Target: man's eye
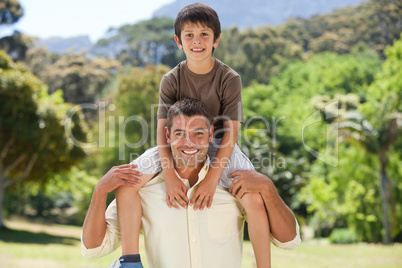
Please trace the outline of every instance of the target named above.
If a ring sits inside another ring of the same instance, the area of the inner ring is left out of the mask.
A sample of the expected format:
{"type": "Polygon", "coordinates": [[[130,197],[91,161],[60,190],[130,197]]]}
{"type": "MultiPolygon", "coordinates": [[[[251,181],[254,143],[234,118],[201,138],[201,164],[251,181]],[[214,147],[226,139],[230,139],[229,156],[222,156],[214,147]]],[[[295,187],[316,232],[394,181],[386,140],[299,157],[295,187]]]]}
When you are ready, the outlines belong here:
{"type": "Polygon", "coordinates": [[[176,133],[176,137],[177,135],[179,137],[184,135],[184,133],[176,133]]]}
{"type": "Polygon", "coordinates": [[[205,133],[203,132],[197,132],[194,134],[199,135],[203,135],[205,133]]]}

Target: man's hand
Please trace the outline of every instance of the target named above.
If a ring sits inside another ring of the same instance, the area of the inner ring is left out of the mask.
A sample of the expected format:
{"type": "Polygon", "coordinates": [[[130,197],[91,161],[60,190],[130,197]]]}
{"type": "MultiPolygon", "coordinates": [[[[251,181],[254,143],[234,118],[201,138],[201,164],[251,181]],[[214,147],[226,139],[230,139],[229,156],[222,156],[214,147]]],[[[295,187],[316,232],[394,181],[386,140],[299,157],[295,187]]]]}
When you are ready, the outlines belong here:
{"type": "Polygon", "coordinates": [[[234,179],[231,185],[229,190],[236,198],[240,199],[247,193],[261,193],[261,191],[272,183],[270,179],[264,175],[254,170],[238,170],[229,175],[229,177],[234,177],[239,176],[234,179]]]}
{"type": "Polygon", "coordinates": [[[198,209],[203,210],[206,205],[209,209],[212,205],[213,199],[216,189],[216,187],[218,180],[213,179],[210,174],[209,172],[204,179],[204,180],[200,182],[191,200],[189,205],[193,207],[194,211],[198,209]]]}
{"type": "Polygon", "coordinates": [[[117,166],[111,168],[99,181],[94,189],[104,194],[106,194],[114,190],[120,186],[125,186],[134,187],[141,182],[140,177],[142,173],[134,169],[138,166],[134,164],[127,164],[123,165],[117,166]]]}
{"type": "Polygon", "coordinates": [[[166,187],[166,202],[169,208],[173,207],[177,209],[179,209],[178,202],[183,208],[187,208],[187,205],[189,201],[187,195],[187,189],[184,183],[178,178],[177,177],[174,171],[172,172],[164,172],[165,181],[166,187]]]}

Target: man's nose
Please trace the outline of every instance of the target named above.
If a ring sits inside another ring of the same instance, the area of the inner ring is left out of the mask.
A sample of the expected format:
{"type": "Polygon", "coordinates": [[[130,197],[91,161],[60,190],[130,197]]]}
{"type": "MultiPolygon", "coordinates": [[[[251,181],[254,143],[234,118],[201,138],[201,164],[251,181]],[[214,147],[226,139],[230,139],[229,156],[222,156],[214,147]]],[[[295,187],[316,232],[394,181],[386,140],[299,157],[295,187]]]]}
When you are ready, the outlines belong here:
{"type": "Polygon", "coordinates": [[[189,147],[195,146],[193,145],[196,143],[194,143],[189,135],[187,135],[185,139],[184,144],[189,147]]]}

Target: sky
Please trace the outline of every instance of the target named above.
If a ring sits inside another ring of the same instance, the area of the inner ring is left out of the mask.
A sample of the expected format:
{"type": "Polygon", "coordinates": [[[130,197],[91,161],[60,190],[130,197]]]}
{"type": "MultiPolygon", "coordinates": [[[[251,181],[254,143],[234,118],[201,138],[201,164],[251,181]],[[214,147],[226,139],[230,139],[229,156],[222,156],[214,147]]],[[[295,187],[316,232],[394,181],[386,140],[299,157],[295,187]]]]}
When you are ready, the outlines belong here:
{"type": "Polygon", "coordinates": [[[118,27],[125,24],[131,24],[151,18],[154,11],[166,4],[174,2],[174,0],[18,0],[24,9],[24,16],[14,25],[6,29],[2,29],[2,35],[6,35],[10,33],[14,30],[18,30],[28,35],[41,38],[58,37],[70,37],[82,35],[88,35],[93,43],[101,38],[110,27],[118,27]]]}

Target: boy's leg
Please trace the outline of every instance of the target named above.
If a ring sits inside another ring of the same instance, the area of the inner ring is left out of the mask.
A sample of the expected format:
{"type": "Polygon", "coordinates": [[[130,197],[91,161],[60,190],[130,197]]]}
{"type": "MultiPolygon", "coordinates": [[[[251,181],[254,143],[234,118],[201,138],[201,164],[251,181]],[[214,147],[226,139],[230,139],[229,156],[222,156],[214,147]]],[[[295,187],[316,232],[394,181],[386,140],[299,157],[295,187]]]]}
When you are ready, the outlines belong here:
{"type": "Polygon", "coordinates": [[[122,244],[122,255],[139,254],[139,236],[141,223],[142,211],[141,202],[138,190],[153,177],[156,176],[153,174],[145,174],[141,176],[141,183],[134,187],[122,186],[118,187],[115,191],[116,195],[116,199],[118,218],[122,244]]]}
{"type": "MultiPolygon", "coordinates": [[[[243,206],[247,214],[248,231],[255,255],[258,268],[262,268],[271,267],[270,238],[270,230],[267,211],[266,210],[264,202],[260,194],[256,193],[246,193],[239,201],[243,206]]],[[[253,165],[240,149],[238,145],[235,145],[231,156],[219,180],[218,185],[229,188],[232,182],[236,178],[230,178],[227,176],[237,170],[250,170],[254,169],[253,165]]]]}
{"type": "Polygon", "coordinates": [[[138,191],[141,187],[151,180],[161,169],[157,146],[149,149],[131,163],[137,165],[136,169],[143,174],[140,178],[141,182],[134,187],[122,186],[118,187],[115,191],[118,217],[120,231],[122,244],[122,255],[126,255],[139,254],[139,238],[142,214],[141,200],[138,191]]]}
{"type": "Polygon", "coordinates": [[[258,268],[266,268],[271,267],[270,237],[270,231],[268,217],[264,203],[262,197],[257,193],[247,193],[239,200],[245,209],[247,215],[248,231],[250,239],[254,252],[258,268]]]}

